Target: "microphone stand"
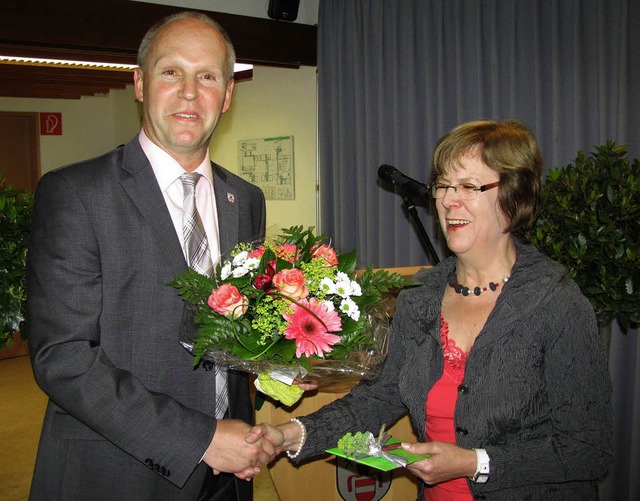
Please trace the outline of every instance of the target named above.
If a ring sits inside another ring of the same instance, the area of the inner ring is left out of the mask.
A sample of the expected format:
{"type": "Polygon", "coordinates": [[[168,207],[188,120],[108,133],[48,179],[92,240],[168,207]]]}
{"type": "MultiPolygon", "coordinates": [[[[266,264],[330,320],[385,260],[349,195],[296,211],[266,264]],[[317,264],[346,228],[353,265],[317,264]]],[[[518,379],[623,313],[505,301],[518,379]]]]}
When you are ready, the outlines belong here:
{"type": "Polygon", "coordinates": [[[414,203],[410,196],[403,194],[402,197],[404,205],[406,209],[418,230],[418,234],[423,245],[423,247],[426,247],[431,257],[431,262],[434,266],[440,262],[439,258],[422,223],[419,217],[414,203]]]}

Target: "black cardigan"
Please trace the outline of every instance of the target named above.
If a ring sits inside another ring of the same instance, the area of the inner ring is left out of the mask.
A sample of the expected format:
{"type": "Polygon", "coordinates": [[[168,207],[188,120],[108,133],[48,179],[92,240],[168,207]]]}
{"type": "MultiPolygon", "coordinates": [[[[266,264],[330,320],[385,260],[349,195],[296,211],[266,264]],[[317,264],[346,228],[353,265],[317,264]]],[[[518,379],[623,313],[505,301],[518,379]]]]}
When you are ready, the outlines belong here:
{"type": "MultiPolygon", "coordinates": [[[[539,253],[534,247],[516,242],[517,258],[511,276],[469,354],[455,412],[458,445],[465,448],[485,448],[491,459],[489,481],[485,484],[470,484],[473,494],[481,494],[492,500],[574,500],[597,499],[597,479],[604,474],[611,459],[612,415],[610,378],[592,307],[562,267],[539,253]]],[[[421,271],[416,277],[423,285],[401,291],[393,324],[390,351],[382,371],[376,379],[362,383],[347,396],[302,419],[308,430],[308,439],[297,460],[313,457],[332,447],[344,433],[368,430],[376,434],[382,423],[390,425],[409,411],[419,439],[424,440],[426,415],[425,404],[429,390],[443,373],[443,354],[440,342],[440,310],[448,274],[456,264],[453,256],[433,268],[421,271]]]]}

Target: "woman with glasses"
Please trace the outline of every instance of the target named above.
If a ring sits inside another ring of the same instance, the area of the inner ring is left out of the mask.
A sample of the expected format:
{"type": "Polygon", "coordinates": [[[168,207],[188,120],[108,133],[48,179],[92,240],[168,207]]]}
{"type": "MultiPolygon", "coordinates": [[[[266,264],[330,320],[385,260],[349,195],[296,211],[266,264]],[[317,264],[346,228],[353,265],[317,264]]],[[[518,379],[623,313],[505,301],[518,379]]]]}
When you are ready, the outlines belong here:
{"type": "Polygon", "coordinates": [[[438,141],[433,157],[430,188],[444,237],[453,256],[415,276],[420,285],[399,293],[389,354],[379,377],[359,385],[349,395],[312,414],[274,429],[265,426],[254,429],[255,436],[268,433],[281,449],[295,452],[296,460],[309,458],[332,446],[347,432],[377,431],[383,423],[389,425],[408,412],[421,442],[402,446],[430,457],[407,466],[422,482],[421,500],[597,500],[597,482],[611,461],[612,412],[610,379],[593,309],[563,268],[525,242],[525,234],[531,229],[541,209],[543,161],[534,135],[518,121],[481,121],[461,124],[438,141]]]}

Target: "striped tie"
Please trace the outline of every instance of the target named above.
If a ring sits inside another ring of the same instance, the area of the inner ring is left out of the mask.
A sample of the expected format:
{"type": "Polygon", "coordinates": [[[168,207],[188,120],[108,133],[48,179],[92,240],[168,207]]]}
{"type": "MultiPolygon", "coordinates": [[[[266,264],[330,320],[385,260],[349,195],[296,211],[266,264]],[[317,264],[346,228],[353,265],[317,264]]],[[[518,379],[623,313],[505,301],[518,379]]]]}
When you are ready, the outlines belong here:
{"type": "MultiPolygon", "coordinates": [[[[194,172],[180,175],[184,193],[183,208],[183,233],[188,265],[196,271],[204,275],[211,276],[213,271],[213,265],[208,242],[204,227],[196,206],[196,185],[202,175],[194,172]]],[[[215,415],[217,419],[222,419],[228,407],[227,370],[217,365],[215,373],[216,381],[216,408],[215,415]]]]}
{"type": "Polygon", "coordinates": [[[202,221],[196,207],[196,185],[201,175],[198,173],[186,173],[181,176],[184,191],[183,212],[183,234],[187,260],[189,266],[196,271],[204,275],[211,276],[213,267],[208,242],[202,221]]]}

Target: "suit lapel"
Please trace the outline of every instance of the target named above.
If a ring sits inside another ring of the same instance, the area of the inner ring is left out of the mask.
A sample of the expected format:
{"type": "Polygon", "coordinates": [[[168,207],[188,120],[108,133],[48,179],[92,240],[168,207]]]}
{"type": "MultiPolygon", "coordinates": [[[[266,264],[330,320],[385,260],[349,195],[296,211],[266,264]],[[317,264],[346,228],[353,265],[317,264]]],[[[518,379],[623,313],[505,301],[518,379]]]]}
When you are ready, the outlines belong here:
{"type": "Polygon", "coordinates": [[[214,179],[214,188],[218,220],[220,244],[220,252],[222,256],[229,252],[238,242],[239,206],[238,194],[235,186],[231,185],[225,172],[216,164],[212,162],[212,168],[214,179]]]}
{"type": "Polygon", "coordinates": [[[122,167],[129,175],[124,175],[121,183],[122,187],[129,196],[131,201],[144,217],[157,243],[157,247],[166,258],[166,265],[172,276],[182,273],[188,267],[170,215],[150,164],[140,145],[137,136],[124,147],[122,167]]]}

